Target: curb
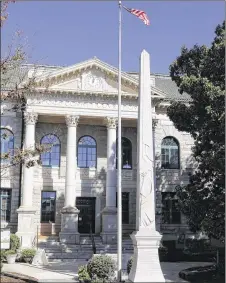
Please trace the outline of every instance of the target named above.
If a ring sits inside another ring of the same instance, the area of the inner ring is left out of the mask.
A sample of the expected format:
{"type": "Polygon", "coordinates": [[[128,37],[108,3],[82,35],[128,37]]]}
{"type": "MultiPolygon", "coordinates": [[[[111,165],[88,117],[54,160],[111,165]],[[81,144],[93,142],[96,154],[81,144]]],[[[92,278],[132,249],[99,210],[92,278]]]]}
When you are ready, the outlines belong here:
{"type": "Polygon", "coordinates": [[[26,277],[22,276],[24,275],[15,274],[8,272],[1,272],[1,275],[10,277],[15,279],[19,279],[29,283],[36,283],[39,281],[35,279],[34,278],[30,278],[30,279],[26,277]]]}

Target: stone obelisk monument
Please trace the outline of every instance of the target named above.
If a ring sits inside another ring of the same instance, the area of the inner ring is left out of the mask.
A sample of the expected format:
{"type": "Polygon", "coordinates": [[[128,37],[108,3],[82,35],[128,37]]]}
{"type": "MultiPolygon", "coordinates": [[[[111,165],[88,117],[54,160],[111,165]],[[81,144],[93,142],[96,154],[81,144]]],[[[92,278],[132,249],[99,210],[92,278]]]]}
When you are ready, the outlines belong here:
{"type": "Polygon", "coordinates": [[[150,67],[150,56],[144,49],[141,54],[140,61],[139,101],[138,114],[138,139],[137,141],[138,147],[137,187],[137,208],[136,231],[132,233],[131,237],[133,242],[134,250],[133,263],[131,271],[129,275],[129,280],[133,282],[165,282],[165,280],[161,269],[158,252],[161,236],[156,230],[155,219],[155,204],[154,171],[153,133],[152,132],[152,107],[151,102],[150,67]]]}

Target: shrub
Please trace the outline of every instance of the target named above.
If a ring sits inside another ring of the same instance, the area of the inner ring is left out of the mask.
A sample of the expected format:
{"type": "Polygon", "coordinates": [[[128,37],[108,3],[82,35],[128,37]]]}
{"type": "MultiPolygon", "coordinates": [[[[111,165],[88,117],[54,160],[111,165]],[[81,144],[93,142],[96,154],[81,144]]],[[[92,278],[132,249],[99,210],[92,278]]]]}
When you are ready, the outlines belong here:
{"type": "Polygon", "coordinates": [[[133,262],[133,257],[132,257],[128,260],[127,265],[127,273],[129,274],[131,270],[133,262]]]}
{"type": "Polygon", "coordinates": [[[16,251],[14,250],[7,250],[5,253],[6,256],[11,255],[15,255],[16,253],[16,251]]]}
{"type": "Polygon", "coordinates": [[[166,246],[165,247],[161,241],[160,246],[158,250],[159,257],[160,261],[163,261],[167,259],[168,252],[168,248],[166,246]]]}
{"type": "Polygon", "coordinates": [[[0,274],[2,271],[3,264],[1,260],[0,261],[0,274]]]}
{"type": "Polygon", "coordinates": [[[33,259],[36,253],[36,250],[34,249],[23,249],[21,252],[21,259],[25,261],[25,262],[29,262],[30,263],[33,259]]]}
{"type": "Polygon", "coordinates": [[[113,278],[115,271],[116,268],[114,260],[109,256],[107,255],[99,255],[92,257],[88,263],[87,268],[87,270],[89,274],[92,281],[95,280],[99,282],[101,281],[104,282],[108,282],[113,278]]]}
{"type": "Polygon", "coordinates": [[[204,266],[194,267],[183,270],[179,272],[179,277],[190,282],[203,282],[206,280],[208,280],[215,277],[216,273],[216,266],[214,265],[210,265],[208,266],[204,266]]]}
{"type": "Polygon", "coordinates": [[[1,262],[5,262],[6,260],[6,250],[0,250],[0,260],[1,262]]]}
{"type": "Polygon", "coordinates": [[[85,265],[86,266],[81,266],[78,271],[78,274],[79,282],[90,282],[91,279],[90,278],[89,274],[87,270],[87,266],[85,265]]]}
{"type": "Polygon", "coordinates": [[[10,237],[10,249],[15,251],[19,249],[20,247],[20,239],[17,235],[13,234],[11,234],[10,237]]]}
{"type": "Polygon", "coordinates": [[[205,239],[186,239],[185,244],[185,246],[184,251],[190,253],[197,253],[208,252],[215,251],[215,249],[211,247],[210,242],[209,240],[205,239]]]}

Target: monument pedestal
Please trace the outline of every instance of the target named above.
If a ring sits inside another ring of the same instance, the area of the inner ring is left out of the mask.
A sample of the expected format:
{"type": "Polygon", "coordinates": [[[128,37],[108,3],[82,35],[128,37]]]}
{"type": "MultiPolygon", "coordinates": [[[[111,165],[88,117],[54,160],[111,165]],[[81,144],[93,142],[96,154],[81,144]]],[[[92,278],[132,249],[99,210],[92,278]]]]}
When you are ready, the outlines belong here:
{"type": "Polygon", "coordinates": [[[32,247],[34,244],[34,240],[36,233],[34,225],[34,216],[37,210],[32,207],[26,207],[21,206],[18,210],[17,208],[18,218],[18,230],[16,233],[16,235],[20,238],[21,244],[21,248],[32,248],[32,247]]]}
{"type": "Polygon", "coordinates": [[[101,235],[103,243],[106,244],[116,243],[117,241],[117,208],[115,207],[105,207],[103,211],[102,212],[102,231],[101,235]]]}
{"type": "Polygon", "coordinates": [[[141,228],[140,230],[131,234],[131,238],[133,242],[134,249],[133,262],[131,271],[129,275],[129,281],[136,282],[165,282],[165,279],[163,275],[159,259],[158,249],[160,245],[160,241],[162,236],[157,231],[153,231],[147,228],[141,228]]]}
{"type": "Polygon", "coordinates": [[[134,250],[133,262],[131,271],[129,275],[129,280],[133,282],[165,282],[159,259],[158,249],[160,244],[161,236],[156,230],[155,219],[155,179],[154,168],[155,164],[154,160],[155,158],[153,141],[152,120],[152,110],[150,72],[150,56],[145,50],[141,52],[140,63],[139,96],[138,119],[138,138],[137,143],[138,147],[137,151],[138,155],[137,162],[137,208],[136,231],[130,236],[133,242],[134,250]]]}
{"type": "Polygon", "coordinates": [[[80,242],[80,235],[78,232],[78,217],[79,211],[76,207],[72,207],[68,206],[69,207],[64,207],[61,212],[62,216],[61,217],[61,231],[59,234],[60,242],[68,244],[79,244],[80,242]]]}

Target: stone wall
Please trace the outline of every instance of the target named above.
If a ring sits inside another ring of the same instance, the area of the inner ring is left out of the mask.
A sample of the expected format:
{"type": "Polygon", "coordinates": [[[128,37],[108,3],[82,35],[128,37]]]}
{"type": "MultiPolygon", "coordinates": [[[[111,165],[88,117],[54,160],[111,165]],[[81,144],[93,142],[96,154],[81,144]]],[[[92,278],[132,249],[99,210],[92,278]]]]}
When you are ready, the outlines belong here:
{"type": "MultiPolygon", "coordinates": [[[[158,121],[155,130],[155,147],[156,169],[156,189],[157,222],[160,226],[161,202],[161,191],[174,191],[177,184],[187,184],[188,180],[188,172],[191,172],[193,164],[191,157],[191,147],[193,143],[192,138],[188,134],[177,131],[167,116],[166,109],[156,108],[156,117],[158,121]],[[161,169],[161,161],[160,159],[162,139],[167,136],[172,136],[176,138],[180,145],[180,169],[169,169],[167,170],[161,169]]],[[[39,231],[46,233],[58,233],[60,229],[61,216],[60,211],[64,204],[65,177],[66,165],[66,156],[67,128],[66,124],[42,123],[38,122],[36,125],[36,142],[40,142],[40,139],[45,135],[50,133],[55,134],[59,137],[61,144],[61,153],[60,168],[48,168],[36,166],[34,170],[34,190],[33,205],[37,210],[35,217],[35,222],[39,231]],[[55,224],[40,224],[41,194],[42,190],[49,191],[53,190],[57,192],[56,215],[56,219],[55,224]]],[[[105,194],[106,172],[107,161],[106,157],[107,153],[107,128],[104,126],[95,126],[78,124],[77,133],[77,139],[85,135],[90,135],[97,141],[97,169],[77,169],[76,182],[76,196],[96,197],[96,233],[101,232],[101,211],[105,206],[105,194]]],[[[130,215],[128,224],[123,227],[124,231],[131,232],[135,227],[136,204],[137,144],[137,132],[136,128],[128,127],[123,127],[123,131],[122,136],[126,137],[131,141],[133,150],[133,170],[122,170],[122,192],[130,192],[129,199],[129,211],[130,215]]],[[[1,188],[12,188],[11,228],[16,231],[17,216],[16,209],[18,208],[19,196],[19,168],[13,168],[10,179],[8,174],[2,178],[1,188]]],[[[20,147],[21,141],[21,117],[16,116],[14,112],[11,116],[3,116],[1,121],[2,127],[6,127],[13,131],[15,136],[15,147],[20,147]]],[[[177,231],[179,227],[186,227],[186,222],[184,217],[182,217],[182,224],[175,228],[177,231]]]]}
{"type": "MultiPolygon", "coordinates": [[[[193,144],[193,140],[191,136],[187,133],[183,132],[179,132],[174,126],[166,114],[166,109],[160,109],[162,108],[156,110],[156,118],[158,121],[155,130],[155,147],[156,169],[156,190],[157,188],[156,196],[157,194],[156,201],[157,211],[161,212],[161,205],[162,203],[161,192],[175,192],[175,187],[178,185],[184,185],[188,184],[189,180],[189,174],[194,167],[194,161],[191,155],[192,151],[191,150],[193,144]],[[179,143],[180,169],[161,169],[161,143],[163,138],[169,136],[176,138],[179,143]]],[[[181,224],[170,224],[162,225],[160,230],[164,233],[174,234],[183,231],[188,230],[186,222],[186,218],[182,214],[181,220],[181,224]]],[[[159,214],[157,217],[157,221],[160,227],[160,218],[159,214]]]]}
{"type": "MultiPolygon", "coordinates": [[[[55,224],[52,224],[54,230],[58,233],[60,229],[61,216],[60,211],[64,204],[65,177],[66,165],[66,152],[67,130],[67,126],[63,124],[37,123],[36,128],[36,142],[39,142],[43,136],[50,133],[54,133],[59,137],[61,144],[61,155],[60,168],[47,168],[39,166],[35,168],[35,181],[33,205],[37,208],[37,212],[35,218],[36,223],[41,231],[50,231],[50,224],[40,224],[40,212],[41,190],[52,190],[57,191],[56,219],[55,224]]],[[[97,168],[93,169],[77,168],[76,180],[76,196],[96,197],[96,233],[101,233],[101,212],[105,205],[106,197],[105,192],[106,174],[107,158],[106,160],[107,148],[107,128],[103,126],[79,125],[77,129],[77,139],[85,135],[90,135],[96,140],[97,146],[97,168]]],[[[122,185],[122,192],[130,192],[130,213],[129,224],[124,225],[124,230],[132,231],[135,226],[136,200],[136,128],[123,128],[123,136],[124,136],[131,140],[133,148],[133,166],[134,170],[123,170],[122,185]]]]}
{"type": "MultiPolygon", "coordinates": [[[[1,167],[1,188],[7,189],[11,189],[11,209],[10,222],[7,226],[11,228],[11,232],[16,232],[17,228],[17,214],[16,210],[18,209],[19,205],[19,199],[20,177],[20,166],[15,166],[6,168],[5,169],[3,164],[1,167]]],[[[5,112],[1,117],[1,128],[5,128],[13,132],[14,136],[14,148],[20,148],[21,146],[22,121],[20,113],[11,112],[5,112]]]]}

